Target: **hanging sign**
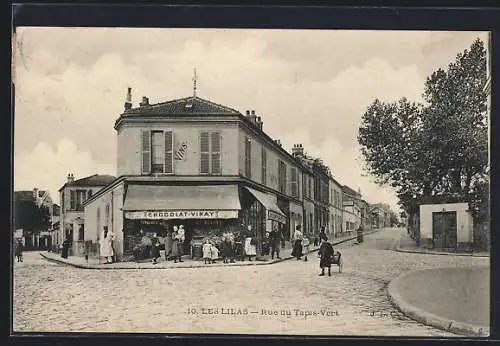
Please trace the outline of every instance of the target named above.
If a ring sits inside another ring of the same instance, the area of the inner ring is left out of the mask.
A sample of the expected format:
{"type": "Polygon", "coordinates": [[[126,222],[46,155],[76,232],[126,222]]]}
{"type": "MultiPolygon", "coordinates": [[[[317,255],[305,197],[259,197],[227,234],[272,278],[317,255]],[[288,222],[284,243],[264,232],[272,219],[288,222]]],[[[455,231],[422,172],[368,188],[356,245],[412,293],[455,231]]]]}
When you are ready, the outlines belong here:
{"type": "Polygon", "coordinates": [[[286,224],[286,217],[283,216],[278,213],[275,212],[271,210],[268,210],[268,218],[269,220],[273,220],[283,224],[286,224]]]}

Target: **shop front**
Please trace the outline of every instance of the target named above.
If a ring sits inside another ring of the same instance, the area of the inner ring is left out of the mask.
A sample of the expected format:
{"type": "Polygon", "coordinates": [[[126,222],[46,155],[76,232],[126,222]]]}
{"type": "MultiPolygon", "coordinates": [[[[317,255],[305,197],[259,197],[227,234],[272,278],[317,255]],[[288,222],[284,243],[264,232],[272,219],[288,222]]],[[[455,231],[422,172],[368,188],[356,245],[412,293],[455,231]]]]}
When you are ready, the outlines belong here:
{"type": "Polygon", "coordinates": [[[269,193],[262,192],[246,186],[244,186],[242,190],[242,220],[244,225],[250,225],[254,232],[257,242],[257,255],[266,255],[268,252],[268,240],[266,234],[271,232],[274,227],[281,231],[283,235],[287,222],[287,218],[278,205],[277,200],[277,196],[269,193]]]}
{"type": "Polygon", "coordinates": [[[183,253],[191,255],[191,251],[193,243],[200,243],[207,239],[219,243],[224,233],[233,232],[239,228],[239,214],[241,207],[237,185],[203,186],[190,186],[134,185],[129,185],[123,206],[124,216],[124,254],[129,255],[133,253],[135,247],[142,242],[152,238],[154,232],[162,244],[161,249],[171,240],[173,229],[182,227],[185,231],[183,245],[183,253]]]}

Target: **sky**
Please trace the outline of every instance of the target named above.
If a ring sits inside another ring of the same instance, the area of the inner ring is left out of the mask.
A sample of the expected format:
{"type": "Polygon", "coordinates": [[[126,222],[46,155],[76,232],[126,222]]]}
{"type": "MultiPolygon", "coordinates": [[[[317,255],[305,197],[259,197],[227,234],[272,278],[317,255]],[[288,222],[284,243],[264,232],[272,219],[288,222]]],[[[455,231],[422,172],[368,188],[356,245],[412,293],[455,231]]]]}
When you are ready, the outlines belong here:
{"type": "Polygon", "coordinates": [[[116,175],[116,133],[112,126],[122,110],[127,87],[132,87],[132,101],[135,107],[145,95],[154,103],[191,96],[193,92],[193,72],[196,67],[198,78],[197,96],[238,110],[243,114],[248,108],[263,118],[263,130],[274,139],[280,139],[284,148],[290,151],[294,144],[301,143],[308,155],[321,158],[329,165],[336,180],[355,189],[360,189],[364,199],[371,203],[386,203],[399,212],[396,195],[391,188],[378,186],[366,172],[356,137],[363,113],[375,98],[389,102],[405,97],[413,101],[420,101],[426,77],[439,68],[445,68],[478,37],[487,42],[487,32],[330,30],[166,29],[116,28],[26,28],[17,28],[14,58],[14,79],[16,88],[14,120],[14,190],[30,190],[35,187],[49,191],[54,201],[59,202],[59,188],[65,183],[67,174],[72,172],[76,180],[95,173],[116,175]]]}

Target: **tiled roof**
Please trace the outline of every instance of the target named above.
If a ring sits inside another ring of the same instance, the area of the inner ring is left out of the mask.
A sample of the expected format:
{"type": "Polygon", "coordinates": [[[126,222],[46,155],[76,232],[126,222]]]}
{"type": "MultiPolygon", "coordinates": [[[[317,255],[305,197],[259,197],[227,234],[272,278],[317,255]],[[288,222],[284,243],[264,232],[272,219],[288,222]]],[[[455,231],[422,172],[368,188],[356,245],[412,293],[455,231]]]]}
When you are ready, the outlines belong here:
{"type": "Polygon", "coordinates": [[[202,115],[212,115],[216,114],[221,115],[236,115],[241,113],[236,110],[224,106],[198,97],[193,96],[189,97],[150,105],[144,105],[126,110],[122,115],[126,117],[132,115],[154,115],[158,116],[167,115],[189,115],[193,114],[202,115]]]}
{"type": "Polygon", "coordinates": [[[76,180],[70,183],[66,183],[61,187],[59,191],[61,191],[64,187],[71,186],[105,186],[109,184],[114,181],[116,177],[109,175],[100,175],[97,174],[90,176],[76,180]]]}

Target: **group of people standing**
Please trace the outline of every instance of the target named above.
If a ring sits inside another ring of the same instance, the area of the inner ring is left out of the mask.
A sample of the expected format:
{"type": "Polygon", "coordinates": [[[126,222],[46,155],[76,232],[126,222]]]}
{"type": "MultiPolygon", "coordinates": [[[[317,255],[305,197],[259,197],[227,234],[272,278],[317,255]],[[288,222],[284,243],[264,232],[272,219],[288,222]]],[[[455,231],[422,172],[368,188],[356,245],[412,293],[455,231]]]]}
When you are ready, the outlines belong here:
{"type": "MultiPolygon", "coordinates": [[[[165,254],[166,260],[172,260],[176,263],[179,262],[183,262],[182,258],[183,252],[183,245],[185,241],[185,230],[183,225],[178,226],[174,225],[173,230],[170,235],[167,235],[165,242],[165,254]]],[[[159,252],[158,255],[159,258],[159,252]]]]}
{"type": "Polygon", "coordinates": [[[223,263],[235,263],[236,260],[243,260],[247,257],[250,262],[257,254],[256,247],[257,243],[254,237],[248,233],[246,234],[242,232],[236,235],[236,236],[231,233],[225,233],[222,237],[222,242],[219,244],[220,250],[215,243],[208,240],[206,240],[202,247],[203,257],[205,264],[210,263],[214,263],[219,257],[222,257],[223,263]]]}

